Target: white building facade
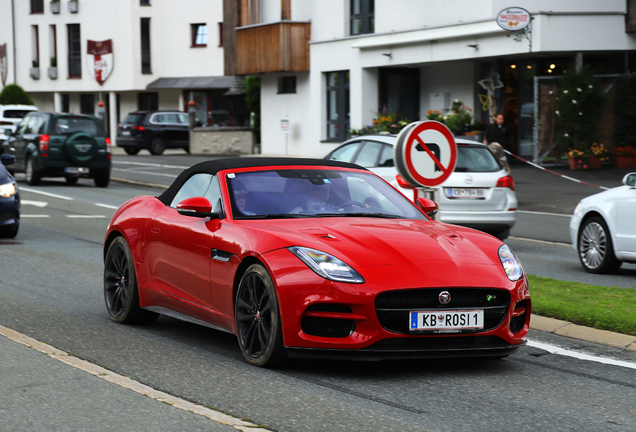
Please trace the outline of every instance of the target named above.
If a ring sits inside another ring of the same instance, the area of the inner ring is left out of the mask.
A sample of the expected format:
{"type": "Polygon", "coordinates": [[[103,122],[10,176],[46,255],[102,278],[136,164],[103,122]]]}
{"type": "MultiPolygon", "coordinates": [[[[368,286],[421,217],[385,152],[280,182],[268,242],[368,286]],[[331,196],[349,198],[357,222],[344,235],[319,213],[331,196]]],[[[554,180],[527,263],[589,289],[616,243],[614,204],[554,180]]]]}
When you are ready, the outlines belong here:
{"type": "Polygon", "coordinates": [[[26,90],[40,110],[91,114],[105,116],[111,138],[115,137],[117,124],[130,112],[142,109],[165,109],[187,111],[189,102],[194,100],[198,118],[207,124],[229,121],[228,100],[222,95],[232,86],[232,77],[224,77],[222,37],[223,0],[111,0],[104,2],[89,0],[0,0],[0,47],[5,46],[3,85],[16,83],[26,90]],[[95,49],[99,54],[97,67],[95,49]]]}
{"type": "Polygon", "coordinates": [[[424,119],[430,109],[448,113],[452,101],[459,100],[472,109],[474,119],[489,122],[491,113],[503,112],[507,122],[514,126],[515,152],[522,155],[532,155],[532,119],[528,122],[535,98],[534,77],[559,75],[568,67],[586,66],[601,74],[623,74],[636,66],[636,38],[628,0],[522,0],[511,2],[504,0],[456,0],[449,2],[420,0],[240,0],[258,20],[236,28],[237,35],[279,22],[303,23],[311,29],[308,47],[309,67],[250,70],[261,75],[261,109],[262,153],[323,157],[347,137],[348,131],[370,125],[383,109],[398,112],[412,120],[424,119]],[[522,32],[507,32],[495,22],[499,12],[513,6],[526,9],[531,15],[531,24],[522,32]],[[287,138],[281,129],[281,118],[289,118],[290,130],[287,138]]]}

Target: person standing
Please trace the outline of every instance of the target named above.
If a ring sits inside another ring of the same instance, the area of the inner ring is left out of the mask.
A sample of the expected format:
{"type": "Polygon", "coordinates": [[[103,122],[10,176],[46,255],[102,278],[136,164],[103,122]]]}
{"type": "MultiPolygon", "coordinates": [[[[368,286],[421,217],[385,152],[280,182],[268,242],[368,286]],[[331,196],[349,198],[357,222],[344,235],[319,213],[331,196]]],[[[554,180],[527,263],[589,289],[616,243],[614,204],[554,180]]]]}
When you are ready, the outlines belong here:
{"type": "Polygon", "coordinates": [[[496,117],[495,123],[489,124],[486,129],[484,135],[484,142],[499,161],[506,171],[510,174],[511,170],[508,161],[508,155],[503,151],[509,149],[511,143],[510,132],[507,126],[504,125],[504,118],[503,114],[498,114],[496,117]]]}

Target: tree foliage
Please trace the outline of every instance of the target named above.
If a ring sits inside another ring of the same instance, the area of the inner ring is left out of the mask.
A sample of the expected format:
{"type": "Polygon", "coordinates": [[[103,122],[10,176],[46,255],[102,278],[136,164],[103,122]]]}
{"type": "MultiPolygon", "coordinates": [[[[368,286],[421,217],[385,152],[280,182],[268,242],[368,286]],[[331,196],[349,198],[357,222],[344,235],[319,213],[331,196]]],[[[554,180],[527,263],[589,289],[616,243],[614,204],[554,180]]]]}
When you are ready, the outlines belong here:
{"type": "Polygon", "coordinates": [[[617,82],[616,93],[615,127],[614,126],[615,147],[636,146],[636,73],[623,77],[617,82]]]}
{"type": "Polygon", "coordinates": [[[28,105],[34,105],[34,102],[28,95],[19,85],[15,84],[7,84],[4,88],[0,94],[0,105],[11,105],[15,104],[28,105]]]}

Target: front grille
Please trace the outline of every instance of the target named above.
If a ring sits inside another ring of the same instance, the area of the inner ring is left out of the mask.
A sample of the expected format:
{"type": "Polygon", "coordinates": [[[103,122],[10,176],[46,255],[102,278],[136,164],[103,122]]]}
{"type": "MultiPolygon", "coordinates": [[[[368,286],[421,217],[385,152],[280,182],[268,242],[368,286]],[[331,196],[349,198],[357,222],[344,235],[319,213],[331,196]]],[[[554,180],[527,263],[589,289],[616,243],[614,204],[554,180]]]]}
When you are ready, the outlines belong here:
{"type": "MultiPolygon", "coordinates": [[[[487,331],[498,327],[504,319],[508,310],[510,301],[510,295],[508,291],[499,289],[479,288],[428,288],[385,292],[378,295],[375,301],[376,314],[380,323],[386,330],[397,333],[412,334],[409,330],[409,311],[472,309],[484,309],[484,328],[480,330],[463,330],[459,333],[473,333],[477,331],[487,331]],[[449,291],[452,300],[446,305],[442,305],[439,300],[439,294],[443,291],[449,291]]],[[[435,331],[424,331],[417,334],[431,334],[435,331]]]]}
{"type": "MultiPolygon", "coordinates": [[[[303,316],[301,324],[301,328],[304,333],[309,335],[334,338],[343,338],[348,336],[355,331],[355,320],[349,319],[332,318],[312,316],[303,316]]],[[[307,308],[308,312],[325,312],[352,313],[351,308],[345,305],[331,304],[313,304],[307,308]]]]}

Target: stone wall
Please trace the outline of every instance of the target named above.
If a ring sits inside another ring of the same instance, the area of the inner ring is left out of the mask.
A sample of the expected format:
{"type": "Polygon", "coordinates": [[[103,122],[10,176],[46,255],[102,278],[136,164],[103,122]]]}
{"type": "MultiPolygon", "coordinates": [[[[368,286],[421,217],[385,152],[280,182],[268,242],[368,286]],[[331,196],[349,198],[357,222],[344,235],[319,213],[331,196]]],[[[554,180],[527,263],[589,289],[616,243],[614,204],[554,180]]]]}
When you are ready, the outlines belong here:
{"type": "Polygon", "coordinates": [[[253,129],[248,127],[198,127],[190,130],[190,150],[191,154],[202,155],[232,155],[253,154],[255,143],[253,129]]]}

